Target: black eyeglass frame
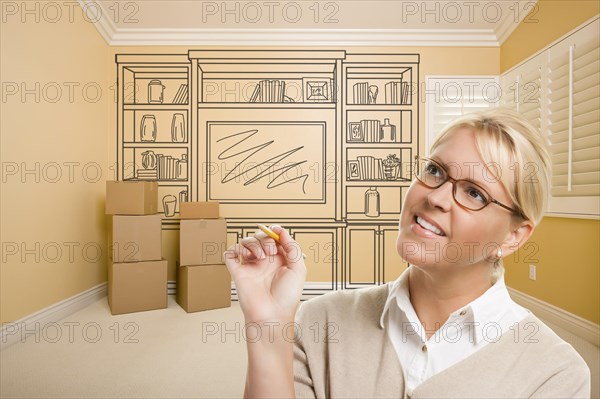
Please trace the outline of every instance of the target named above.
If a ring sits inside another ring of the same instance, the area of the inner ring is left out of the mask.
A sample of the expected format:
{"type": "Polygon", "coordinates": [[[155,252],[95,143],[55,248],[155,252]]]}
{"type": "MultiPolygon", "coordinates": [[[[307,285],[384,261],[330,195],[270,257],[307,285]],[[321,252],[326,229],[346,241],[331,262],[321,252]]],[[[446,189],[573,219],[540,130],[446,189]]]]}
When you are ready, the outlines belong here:
{"type": "Polygon", "coordinates": [[[450,176],[448,170],[438,162],[432,159],[415,155],[415,167],[413,172],[414,176],[420,183],[429,188],[436,189],[440,187],[447,182],[450,181],[452,185],[452,192],[454,201],[464,209],[474,211],[480,211],[492,203],[496,204],[512,212],[525,220],[527,219],[520,210],[514,209],[496,200],[481,186],[467,179],[455,179],[450,176]],[[472,184],[485,193],[487,202],[480,208],[476,209],[470,208],[460,203],[456,198],[456,183],[460,181],[466,181],[472,184]],[[419,159],[432,162],[442,170],[443,170],[446,176],[446,179],[436,186],[430,186],[417,177],[419,172],[417,167],[419,159]]]}

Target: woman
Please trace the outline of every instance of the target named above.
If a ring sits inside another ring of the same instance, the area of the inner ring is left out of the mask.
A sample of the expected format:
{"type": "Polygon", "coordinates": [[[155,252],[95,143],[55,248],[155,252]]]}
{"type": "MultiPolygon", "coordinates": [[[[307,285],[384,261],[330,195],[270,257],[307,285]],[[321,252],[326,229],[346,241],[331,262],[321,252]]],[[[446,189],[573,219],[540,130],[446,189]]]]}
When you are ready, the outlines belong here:
{"type": "Polygon", "coordinates": [[[280,246],[262,232],[245,239],[225,253],[226,262],[236,284],[240,302],[247,323],[248,369],[245,397],[590,397],[590,371],[580,355],[531,313],[511,300],[505,287],[502,258],[510,255],[527,241],[542,218],[549,187],[549,156],[541,135],[518,114],[500,107],[460,117],[441,132],[433,143],[429,158],[417,158],[413,166],[415,177],[405,197],[399,222],[398,253],[410,265],[395,282],[371,288],[335,292],[304,302],[297,312],[306,270],[298,245],[282,227],[272,226],[280,236],[280,246]]]}

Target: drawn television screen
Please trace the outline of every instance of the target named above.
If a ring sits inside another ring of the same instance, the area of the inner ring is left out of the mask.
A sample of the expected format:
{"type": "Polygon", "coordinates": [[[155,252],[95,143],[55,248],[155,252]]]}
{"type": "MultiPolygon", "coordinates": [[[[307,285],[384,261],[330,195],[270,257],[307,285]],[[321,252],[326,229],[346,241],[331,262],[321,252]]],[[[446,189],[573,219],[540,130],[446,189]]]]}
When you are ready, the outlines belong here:
{"type": "Polygon", "coordinates": [[[322,122],[207,122],[207,163],[201,172],[201,176],[207,176],[207,187],[209,200],[215,200],[225,203],[325,203],[325,182],[326,150],[325,146],[326,124],[322,122]]]}

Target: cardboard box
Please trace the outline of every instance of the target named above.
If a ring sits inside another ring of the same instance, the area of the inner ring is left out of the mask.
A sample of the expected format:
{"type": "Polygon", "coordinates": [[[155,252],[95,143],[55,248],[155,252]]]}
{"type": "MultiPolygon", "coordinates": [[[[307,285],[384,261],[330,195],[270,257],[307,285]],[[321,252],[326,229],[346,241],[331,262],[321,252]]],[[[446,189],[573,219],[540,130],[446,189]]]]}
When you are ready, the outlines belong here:
{"type": "Polygon", "coordinates": [[[180,202],[180,219],[215,219],[219,218],[219,202],[213,201],[208,202],[180,202]]]}
{"type": "Polygon", "coordinates": [[[108,301],[112,315],[127,313],[167,308],[167,267],[168,263],[165,259],[159,261],[120,263],[109,263],[108,272],[108,301]]]}
{"type": "Polygon", "coordinates": [[[188,313],[193,312],[227,307],[231,307],[231,276],[226,266],[221,263],[216,265],[199,265],[179,267],[177,271],[177,284],[176,299],[179,305],[188,313]]]}
{"type": "Polygon", "coordinates": [[[162,235],[161,216],[157,214],[153,215],[128,216],[120,215],[116,215],[112,217],[113,221],[112,238],[112,261],[116,263],[129,262],[154,261],[162,259],[162,235]]]}
{"type": "Polygon", "coordinates": [[[227,225],[225,219],[204,219],[180,220],[180,266],[220,264],[224,264],[223,254],[227,248],[227,225]]]}
{"type": "Polygon", "coordinates": [[[157,213],[158,193],[158,183],[153,181],[136,182],[124,181],[106,181],[106,200],[105,213],[112,215],[145,215],[157,213]]]}

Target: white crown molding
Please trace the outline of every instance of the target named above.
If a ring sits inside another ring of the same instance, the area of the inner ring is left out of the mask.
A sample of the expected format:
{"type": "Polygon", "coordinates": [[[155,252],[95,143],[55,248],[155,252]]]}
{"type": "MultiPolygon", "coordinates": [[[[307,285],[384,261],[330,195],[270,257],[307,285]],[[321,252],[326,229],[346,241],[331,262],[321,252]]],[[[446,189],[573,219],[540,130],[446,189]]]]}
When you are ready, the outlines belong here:
{"type": "MultiPolygon", "coordinates": [[[[227,46],[268,45],[289,45],[294,46],[305,45],[309,46],[313,45],[380,46],[414,46],[499,47],[519,25],[527,15],[532,0],[519,0],[510,8],[521,12],[517,15],[510,11],[494,28],[486,29],[283,29],[256,29],[190,28],[186,29],[176,28],[118,28],[110,17],[111,13],[103,9],[99,19],[94,24],[101,35],[110,46],[139,45],[143,46],[160,45],[222,45],[227,46]]],[[[92,0],[78,0],[81,7],[98,6],[103,7],[102,3],[92,0]]]]}
{"type": "MultiPolygon", "coordinates": [[[[531,3],[535,3],[537,5],[537,0],[533,1],[529,0],[518,0],[512,7],[518,6],[518,10],[522,11],[518,16],[518,20],[515,21],[514,15],[510,15],[507,17],[502,19],[495,30],[498,41],[500,45],[504,43],[513,32],[521,23],[525,18],[527,16],[528,12],[525,13],[526,7],[528,11],[531,9],[529,7],[531,3]]],[[[531,17],[535,19],[535,16],[531,17]]]]}
{"type": "MultiPolygon", "coordinates": [[[[107,44],[111,45],[112,38],[115,34],[117,29],[115,25],[111,19],[107,17],[108,13],[102,8],[102,14],[98,21],[94,21],[93,23],[97,30],[101,35],[107,44]]],[[[92,0],[77,0],[77,1],[82,9],[86,9],[89,5],[89,4],[94,3],[93,5],[102,7],[101,3],[97,3],[92,0]]]]}
{"type": "Polygon", "coordinates": [[[30,331],[35,330],[35,325],[45,325],[49,323],[55,323],[76,312],[86,307],[107,295],[107,283],[105,282],[50,306],[23,318],[14,322],[3,323],[0,333],[0,350],[4,350],[7,347],[15,343],[24,339],[22,331],[30,331]]]}
{"type": "Polygon", "coordinates": [[[95,25],[110,46],[138,45],[213,45],[236,46],[244,45],[299,46],[308,46],[312,45],[327,46],[421,46],[499,47],[499,42],[492,29],[459,30],[455,29],[434,29],[430,30],[412,29],[121,29],[113,30],[110,23],[104,23],[100,21],[95,25]]]}
{"type": "Polygon", "coordinates": [[[520,305],[532,311],[536,317],[553,324],[597,346],[600,346],[600,326],[596,324],[546,302],[511,288],[507,287],[510,295],[513,300],[520,305]]]}

